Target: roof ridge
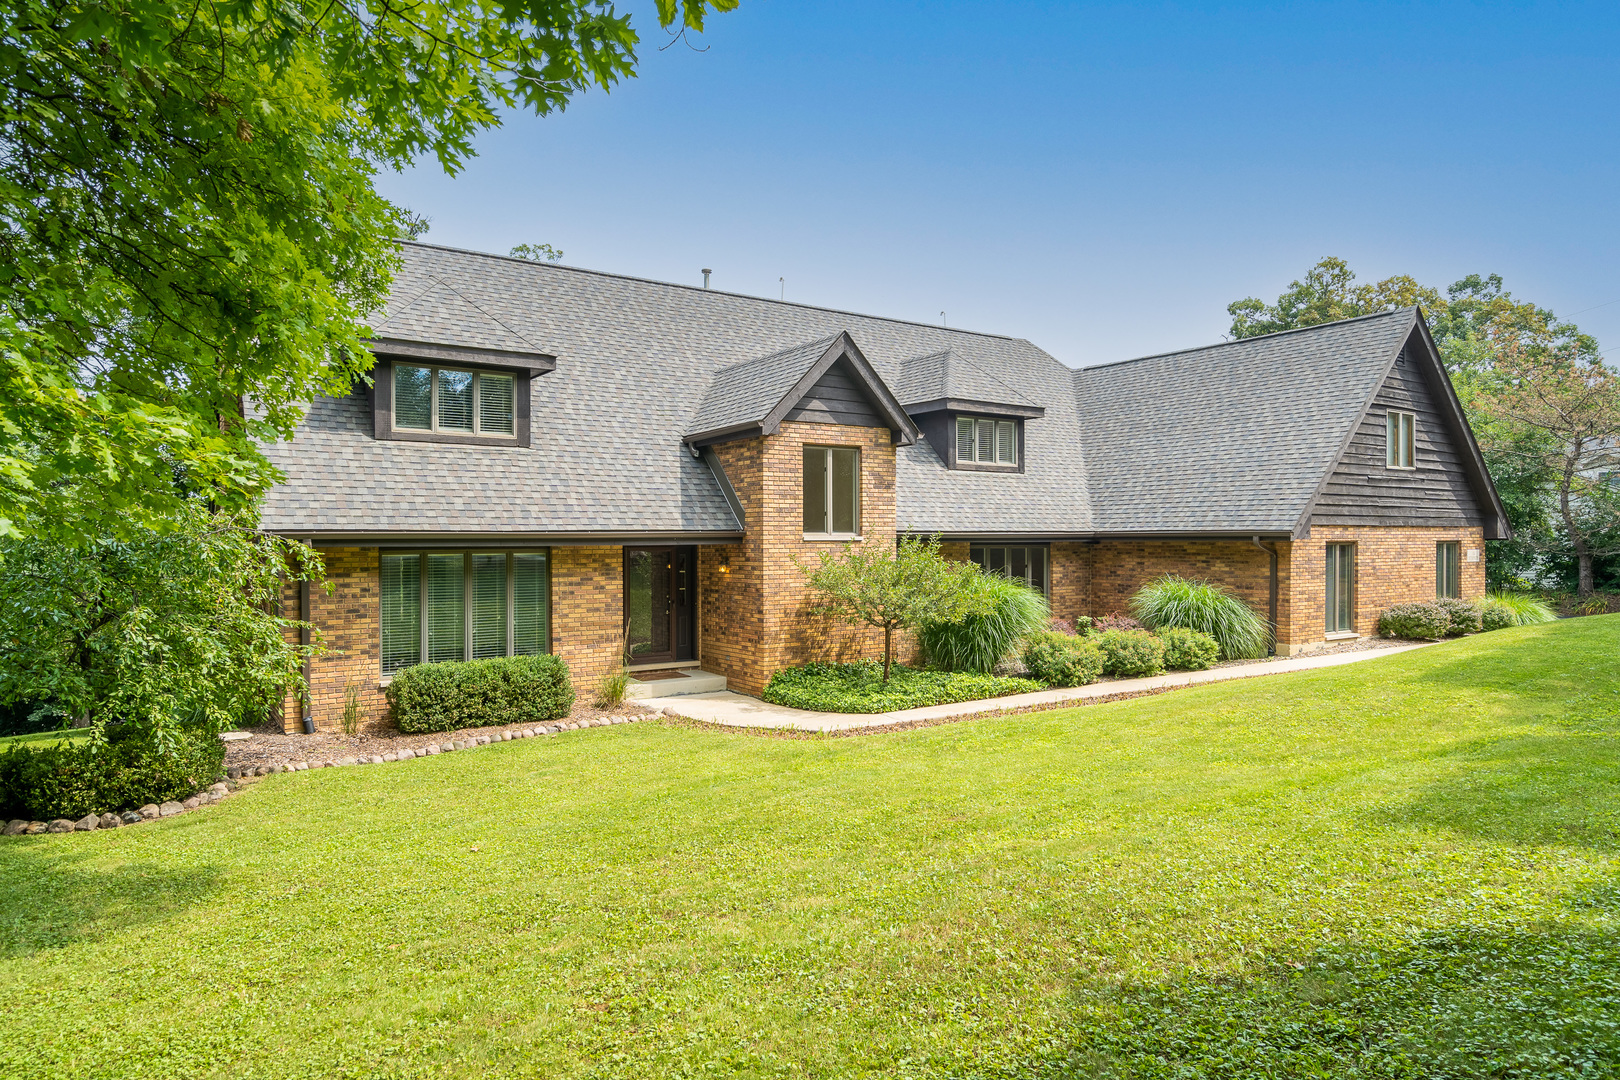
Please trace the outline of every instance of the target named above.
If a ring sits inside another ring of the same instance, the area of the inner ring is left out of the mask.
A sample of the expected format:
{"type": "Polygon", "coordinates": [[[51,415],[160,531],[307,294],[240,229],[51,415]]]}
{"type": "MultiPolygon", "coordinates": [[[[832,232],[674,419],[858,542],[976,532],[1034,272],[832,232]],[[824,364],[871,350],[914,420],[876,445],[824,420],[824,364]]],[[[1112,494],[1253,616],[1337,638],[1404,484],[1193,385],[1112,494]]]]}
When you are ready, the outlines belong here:
{"type": "Polygon", "coordinates": [[[1321,330],[1350,323],[1388,317],[1417,311],[1417,305],[1383,312],[1377,312],[1303,327],[1299,327],[1246,338],[1240,338],[1204,345],[1168,351],[1095,364],[1073,369],[1077,375],[1088,371],[1141,361],[1208,351],[1288,335],[1321,330]]]}
{"type": "Polygon", "coordinates": [[[552,263],[540,263],[533,260],[411,240],[399,240],[400,245],[437,250],[520,264],[532,268],[590,275],[734,298],[765,304],[792,307],[890,323],[928,328],[954,334],[1033,344],[1029,339],[1012,335],[939,326],[929,323],[784,300],[774,300],[766,297],[630,275],[552,263]]]}

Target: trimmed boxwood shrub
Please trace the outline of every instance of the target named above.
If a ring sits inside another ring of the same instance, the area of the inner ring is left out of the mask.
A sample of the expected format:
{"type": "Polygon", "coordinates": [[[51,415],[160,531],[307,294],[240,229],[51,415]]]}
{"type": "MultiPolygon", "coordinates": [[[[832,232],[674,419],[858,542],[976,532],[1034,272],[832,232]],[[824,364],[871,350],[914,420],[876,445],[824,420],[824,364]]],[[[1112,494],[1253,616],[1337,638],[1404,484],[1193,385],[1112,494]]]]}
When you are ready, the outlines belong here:
{"type": "Polygon", "coordinates": [[[1104,673],[1118,677],[1134,677],[1155,675],[1163,672],[1164,642],[1153,633],[1142,630],[1107,630],[1096,639],[1104,657],[1104,673]]]}
{"type": "Polygon", "coordinates": [[[807,710],[844,713],[875,713],[988,698],[1041,690],[1041,684],[1032,680],[973,673],[915,669],[894,664],[888,682],[883,682],[883,665],[875,660],[836,664],[816,663],[775,671],[763,693],[765,702],[807,710]]]}
{"type": "Polygon", "coordinates": [[[167,752],[131,726],[110,726],[106,744],[59,742],[35,749],[28,744],[15,744],[0,756],[0,818],[42,820],[57,818],[78,819],[88,814],[134,810],[144,804],[184,799],[224,777],[225,746],[214,734],[186,734],[167,752]]]}
{"type": "Polygon", "coordinates": [[[1095,681],[1102,672],[1104,657],[1098,646],[1083,638],[1058,632],[1048,632],[1032,636],[1021,657],[1032,678],[1051,686],[1066,687],[1085,685],[1095,681]]]}
{"type": "Polygon", "coordinates": [[[1448,611],[1435,602],[1413,602],[1394,605],[1386,610],[1379,616],[1378,633],[1384,637],[1414,640],[1435,640],[1447,636],[1451,626],[1451,617],[1448,611]]]}
{"type": "Polygon", "coordinates": [[[1164,644],[1164,666],[1167,670],[1193,671],[1209,669],[1220,655],[1220,647],[1211,635],[1183,627],[1168,626],[1159,629],[1155,632],[1164,644]]]}
{"type": "Polygon", "coordinates": [[[385,693],[400,732],[412,734],[555,719],[567,715],[576,700],[566,665],[555,655],[505,657],[413,665],[395,673],[385,693]]]}

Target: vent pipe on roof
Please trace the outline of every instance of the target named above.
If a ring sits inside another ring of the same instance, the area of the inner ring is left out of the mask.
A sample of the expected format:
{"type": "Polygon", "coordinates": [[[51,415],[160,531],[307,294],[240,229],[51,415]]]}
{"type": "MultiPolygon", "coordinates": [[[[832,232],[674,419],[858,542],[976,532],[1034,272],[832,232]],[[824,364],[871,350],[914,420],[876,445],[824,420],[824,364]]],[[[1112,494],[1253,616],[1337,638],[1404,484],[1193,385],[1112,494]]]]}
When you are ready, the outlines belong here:
{"type": "Polygon", "coordinates": [[[712,270],[708,268],[702,268],[703,280],[703,288],[707,290],[710,286],[710,277],[712,270]]]}

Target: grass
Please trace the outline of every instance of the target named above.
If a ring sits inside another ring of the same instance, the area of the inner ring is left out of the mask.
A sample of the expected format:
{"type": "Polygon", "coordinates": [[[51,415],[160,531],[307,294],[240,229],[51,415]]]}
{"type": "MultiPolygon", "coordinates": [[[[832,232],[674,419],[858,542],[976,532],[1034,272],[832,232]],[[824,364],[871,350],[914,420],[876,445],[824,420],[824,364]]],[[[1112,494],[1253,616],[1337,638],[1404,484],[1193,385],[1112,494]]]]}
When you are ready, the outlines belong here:
{"type": "Polygon", "coordinates": [[[983,699],[1042,690],[1046,685],[1033,680],[976,673],[916,669],[897,664],[891,667],[889,680],[883,681],[883,664],[874,660],[837,664],[816,663],[776,671],[764,690],[763,699],[770,703],[808,710],[855,714],[869,714],[983,699]]]}
{"type": "Polygon", "coordinates": [[[652,724],[628,725],[388,766],[273,776],[222,805],[130,830],[0,841],[0,1074],[9,1078],[326,1077],[1615,1077],[1620,1048],[1620,616],[1504,630],[1340,668],[1192,688],[1157,697],[857,738],[780,739],[652,724]]]}
{"type": "Polygon", "coordinates": [[[0,752],[15,743],[28,744],[35,747],[63,742],[73,743],[87,740],[89,736],[88,729],[68,729],[55,731],[42,732],[0,737],[0,752]]]}

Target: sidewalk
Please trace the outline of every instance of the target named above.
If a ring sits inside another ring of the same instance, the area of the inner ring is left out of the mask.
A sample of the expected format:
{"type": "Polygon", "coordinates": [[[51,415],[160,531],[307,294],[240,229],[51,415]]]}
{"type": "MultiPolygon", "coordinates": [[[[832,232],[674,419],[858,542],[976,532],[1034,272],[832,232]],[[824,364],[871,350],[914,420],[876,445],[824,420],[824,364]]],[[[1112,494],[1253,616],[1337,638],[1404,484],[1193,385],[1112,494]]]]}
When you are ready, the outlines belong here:
{"type": "Polygon", "coordinates": [[[1108,681],[1075,688],[1054,689],[1010,696],[874,714],[854,714],[815,712],[768,704],[762,700],[730,691],[672,697],[638,699],[636,704],[655,709],[668,709],[686,718],[727,726],[828,732],[893,726],[1035,707],[1078,703],[1164,689],[1340,666],[1422,648],[1424,643],[1363,651],[1272,660],[1217,668],[1198,672],[1179,672],[1146,678],[1108,681]]]}

